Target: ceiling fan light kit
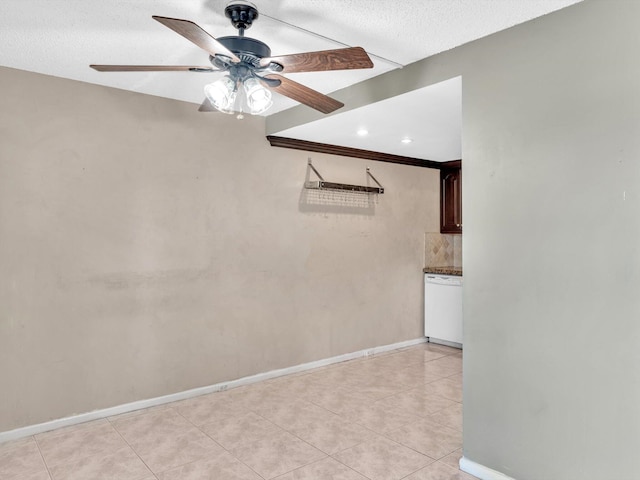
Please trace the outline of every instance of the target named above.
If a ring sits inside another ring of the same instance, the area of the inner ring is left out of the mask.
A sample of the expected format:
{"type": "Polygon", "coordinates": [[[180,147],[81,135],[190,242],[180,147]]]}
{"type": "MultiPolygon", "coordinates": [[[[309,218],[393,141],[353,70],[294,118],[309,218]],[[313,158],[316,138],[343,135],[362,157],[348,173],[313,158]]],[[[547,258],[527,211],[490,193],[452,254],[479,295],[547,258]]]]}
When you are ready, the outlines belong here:
{"type": "Polygon", "coordinates": [[[101,72],[156,71],[226,72],[224,77],[204,87],[205,96],[216,110],[226,113],[247,111],[255,115],[265,113],[272,104],[272,91],[281,94],[326,114],[341,108],[345,104],[285,77],[278,73],[306,72],[370,68],[374,65],[362,47],[353,47],[272,57],[270,47],[263,42],[244,36],[244,31],[250,27],[259,15],[257,8],[249,1],[233,0],[225,7],[225,15],[238,31],[238,35],[215,38],[192,21],[156,16],[151,17],[166,26],[209,53],[209,60],[212,66],[187,66],[89,65],[94,69],[101,72]]]}
{"type": "Polygon", "coordinates": [[[237,85],[230,77],[226,76],[212,83],[205,85],[204,90],[205,95],[213,107],[220,111],[220,112],[232,114],[237,94],[237,85]]]}
{"type": "Polygon", "coordinates": [[[230,75],[225,77],[205,86],[204,92],[211,105],[220,112],[230,114],[247,111],[254,115],[260,114],[266,111],[273,104],[271,91],[261,85],[256,78],[248,78],[244,81],[234,80],[230,75]],[[242,84],[242,89],[238,88],[240,83],[242,84]],[[244,96],[244,103],[242,99],[244,96]]]}
{"type": "Polygon", "coordinates": [[[271,91],[261,85],[259,81],[255,78],[249,78],[243,84],[246,94],[247,103],[250,111],[253,114],[261,114],[270,108],[273,103],[271,91]]]}

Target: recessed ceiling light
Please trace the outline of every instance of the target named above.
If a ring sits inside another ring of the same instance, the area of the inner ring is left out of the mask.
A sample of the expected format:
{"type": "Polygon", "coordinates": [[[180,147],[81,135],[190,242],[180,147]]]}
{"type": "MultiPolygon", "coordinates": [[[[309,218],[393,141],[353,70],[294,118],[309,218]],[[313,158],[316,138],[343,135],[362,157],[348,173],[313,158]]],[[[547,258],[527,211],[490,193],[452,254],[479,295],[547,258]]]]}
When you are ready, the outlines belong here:
{"type": "Polygon", "coordinates": [[[368,135],[369,131],[364,128],[360,128],[357,132],[358,135],[360,136],[364,136],[368,135]]]}
{"type": "Polygon", "coordinates": [[[412,142],[412,139],[407,137],[404,138],[400,141],[405,144],[408,144],[412,142]]]}

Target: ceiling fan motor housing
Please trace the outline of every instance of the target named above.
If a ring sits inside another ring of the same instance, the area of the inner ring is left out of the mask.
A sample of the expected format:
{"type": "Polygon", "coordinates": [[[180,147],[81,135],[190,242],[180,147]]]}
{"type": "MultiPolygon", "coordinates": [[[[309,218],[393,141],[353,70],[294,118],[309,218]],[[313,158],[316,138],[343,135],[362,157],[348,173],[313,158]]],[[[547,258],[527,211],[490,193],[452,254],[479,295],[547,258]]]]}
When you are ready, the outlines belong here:
{"type": "MultiPolygon", "coordinates": [[[[262,58],[271,56],[271,51],[268,45],[258,40],[249,37],[233,36],[221,37],[217,39],[220,43],[235,54],[243,63],[255,68],[259,67],[262,58]]],[[[225,69],[231,65],[227,59],[219,55],[210,57],[211,62],[219,68],[225,69]]]]}
{"type": "Polygon", "coordinates": [[[247,1],[237,0],[229,2],[225,9],[225,16],[230,19],[234,27],[240,31],[250,28],[254,20],[258,18],[258,11],[254,4],[247,1]]]}
{"type": "Polygon", "coordinates": [[[236,54],[242,59],[242,55],[254,57],[258,59],[271,56],[271,51],[268,45],[258,40],[249,37],[231,36],[227,36],[225,37],[219,37],[217,40],[227,48],[236,54]]]}

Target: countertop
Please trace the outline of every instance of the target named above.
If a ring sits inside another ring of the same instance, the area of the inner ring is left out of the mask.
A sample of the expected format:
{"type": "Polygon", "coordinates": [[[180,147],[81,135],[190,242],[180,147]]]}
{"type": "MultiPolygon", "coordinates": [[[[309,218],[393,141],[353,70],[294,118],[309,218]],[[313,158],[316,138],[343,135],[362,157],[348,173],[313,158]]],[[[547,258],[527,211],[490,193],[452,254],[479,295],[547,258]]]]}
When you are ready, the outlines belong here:
{"type": "Polygon", "coordinates": [[[436,274],[443,275],[462,276],[462,269],[459,267],[425,267],[423,270],[424,273],[436,274]]]}

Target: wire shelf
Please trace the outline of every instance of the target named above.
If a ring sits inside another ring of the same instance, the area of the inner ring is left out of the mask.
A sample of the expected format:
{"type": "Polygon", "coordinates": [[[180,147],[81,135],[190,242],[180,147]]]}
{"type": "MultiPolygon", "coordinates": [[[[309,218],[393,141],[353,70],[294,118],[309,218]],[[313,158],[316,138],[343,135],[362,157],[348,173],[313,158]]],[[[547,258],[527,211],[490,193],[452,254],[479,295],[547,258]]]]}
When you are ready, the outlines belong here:
{"type": "Polygon", "coordinates": [[[357,185],[325,181],[321,174],[318,171],[312,164],[311,158],[308,158],[308,167],[312,170],[319,180],[311,181],[306,181],[304,185],[305,189],[338,192],[348,192],[352,194],[374,194],[376,195],[384,193],[384,188],[371,173],[369,167],[366,168],[366,175],[373,180],[377,186],[357,185]]]}

